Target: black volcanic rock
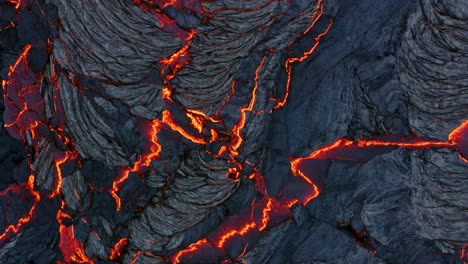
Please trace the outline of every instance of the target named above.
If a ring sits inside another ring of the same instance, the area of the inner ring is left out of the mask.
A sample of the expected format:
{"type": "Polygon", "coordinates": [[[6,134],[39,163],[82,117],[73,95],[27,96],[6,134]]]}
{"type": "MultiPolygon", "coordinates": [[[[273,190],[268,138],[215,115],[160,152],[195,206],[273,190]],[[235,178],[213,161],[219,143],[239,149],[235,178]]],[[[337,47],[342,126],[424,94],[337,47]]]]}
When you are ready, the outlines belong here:
{"type": "Polygon", "coordinates": [[[468,263],[468,120],[468,4],[463,0],[310,1],[302,0],[201,1],[197,0],[154,1],[140,0],[130,1],[0,0],[0,75],[2,86],[0,107],[0,263],[338,263],[468,263]]]}

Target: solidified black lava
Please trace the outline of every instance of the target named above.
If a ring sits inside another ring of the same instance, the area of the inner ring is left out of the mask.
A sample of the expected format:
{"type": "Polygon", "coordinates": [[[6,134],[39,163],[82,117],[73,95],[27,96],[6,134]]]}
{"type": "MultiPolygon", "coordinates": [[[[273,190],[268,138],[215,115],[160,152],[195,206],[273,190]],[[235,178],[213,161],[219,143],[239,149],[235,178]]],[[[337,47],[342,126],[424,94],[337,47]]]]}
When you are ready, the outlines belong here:
{"type": "Polygon", "coordinates": [[[0,263],[404,263],[468,263],[468,164],[465,156],[468,151],[468,4],[463,0],[361,0],[247,0],[159,0],[68,1],[62,0],[0,0],[0,77],[2,81],[0,137],[0,263]]]}

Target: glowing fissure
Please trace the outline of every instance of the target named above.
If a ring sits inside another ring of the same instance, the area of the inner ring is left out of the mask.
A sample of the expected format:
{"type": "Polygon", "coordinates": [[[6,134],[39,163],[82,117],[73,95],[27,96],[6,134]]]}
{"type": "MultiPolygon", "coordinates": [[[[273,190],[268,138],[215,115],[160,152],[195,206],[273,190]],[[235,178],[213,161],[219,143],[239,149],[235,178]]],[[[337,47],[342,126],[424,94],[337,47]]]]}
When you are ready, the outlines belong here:
{"type": "Polygon", "coordinates": [[[116,210],[119,211],[121,210],[121,200],[118,194],[121,186],[128,178],[131,172],[140,172],[144,168],[150,166],[152,161],[158,158],[162,150],[162,147],[158,141],[157,135],[162,128],[163,123],[159,120],[153,120],[150,128],[148,132],[148,138],[150,138],[149,152],[141,155],[139,159],[132,168],[124,168],[120,170],[119,177],[113,181],[112,189],[110,190],[111,196],[115,199],[116,203],[116,210]]]}
{"type": "Polygon", "coordinates": [[[23,226],[31,221],[35,212],[37,203],[40,202],[40,196],[39,192],[34,190],[34,176],[30,175],[28,183],[15,184],[11,185],[4,190],[0,192],[0,196],[6,196],[10,192],[19,193],[21,192],[20,188],[24,188],[29,191],[29,192],[34,198],[34,202],[28,212],[26,216],[21,217],[16,224],[12,224],[8,225],[4,231],[0,235],[0,243],[11,237],[13,235],[17,234],[23,226]]]}
{"type": "MultiPolygon", "coordinates": [[[[294,198],[283,195],[276,197],[270,197],[267,192],[263,177],[257,170],[248,178],[254,181],[257,192],[264,197],[253,201],[251,207],[241,215],[229,216],[223,224],[205,237],[191,244],[170,257],[174,263],[183,263],[185,259],[195,256],[201,248],[215,248],[220,252],[227,251],[230,242],[239,236],[243,237],[252,236],[249,242],[244,241],[244,250],[239,257],[244,255],[249,248],[249,244],[260,239],[262,233],[277,224],[278,219],[291,218],[290,209],[299,203],[305,206],[320,195],[320,188],[300,168],[308,160],[329,159],[339,159],[338,150],[349,150],[379,147],[390,147],[416,149],[446,148],[458,151],[462,160],[468,163],[468,120],[448,134],[448,141],[427,140],[419,138],[401,138],[397,140],[389,136],[372,139],[361,139],[354,141],[344,138],[317,149],[308,156],[299,158],[291,158],[291,173],[308,187],[308,192],[302,198],[294,198]],[[242,218],[241,225],[235,222],[242,218]]],[[[219,119],[219,112],[235,93],[236,80],[233,80],[231,92],[214,116],[207,116],[202,112],[192,109],[184,109],[188,124],[179,124],[168,106],[163,110],[161,118],[152,120],[145,131],[148,151],[142,154],[132,167],[121,168],[109,191],[116,203],[116,211],[122,210],[122,201],[118,194],[131,173],[141,173],[151,166],[152,161],[160,158],[162,146],[158,140],[158,133],[163,129],[169,129],[195,144],[201,145],[220,140],[221,131],[210,128],[211,138],[204,138],[203,133],[208,121],[213,123],[224,122],[219,119]],[[195,133],[186,131],[184,125],[190,125],[195,133]]],[[[27,130],[31,131],[33,141],[38,139],[38,126],[48,124],[43,117],[43,103],[39,97],[39,86],[37,80],[44,77],[32,72],[26,62],[33,45],[27,44],[15,63],[11,67],[8,75],[10,79],[2,82],[6,107],[6,121],[5,127],[15,137],[25,140],[27,130]],[[21,87],[15,80],[23,74],[36,81],[21,87]],[[35,102],[30,105],[25,102],[35,102]]],[[[190,63],[190,46],[196,35],[195,29],[183,30],[161,10],[170,6],[182,8],[181,2],[174,0],[159,2],[152,1],[146,2],[135,0],[135,4],[157,16],[164,25],[164,29],[178,35],[184,45],[173,55],[159,61],[165,87],[162,92],[165,103],[169,106],[174,102],[170,83],[184,67],[190,63]]],[[[76,161],[79,155],[75,148],[60,152],[54,159],[56,181],[49,198],[61,198],[61,206],[55,217],[59,224],[60,239],[59,246],[66,263],[89,263],[95,261],[86,255],[82,242],[76,238],[74,226],[65,223],[73,217],[66,213],[67,205],[62,196],[63,168],[67,163],[76,161]]],[[[240,108],[239,120],[234,125],[230,139],[219,150],[218,156],[228,152],[235,167],[228,170],[227,174],[235,181],[240,180],[243,165],[237,159],[244,140],[242,133],[246,125],[249,113],[253,112],[260,84],[261,73],[268,56],[264,56],[255,71],[253,87],[249,104],[240,108]]],[[[32,173],[26,183],[11,185],[0,193],[0,197],[12,193],[19,193],[23,187],[34,197],[34,202],[27,214],[19,219],[16,224],[10,224],[0,235],[0,242],[4,242],[19,231],[26,224],[30,222],[35,213],[37,203],[41,200],[40,193],[34,189],[35,177],[32,173]]],[[[308,59],[318,48],[323,37],[329,33],[334,21],[330,21],[328,27],[315,38],[315,44],[299,57],[287,58],[285,65],[287,76],[285,96],[282,100],[276,99],[277,103],[274,109],[282,108],[287,103],[292,83],[293,66],[308,59]]],[[[314,20],[306,30],[297,36],[297,40],[312,30],[322,17],[324,10],[323,1],[319,0],[313,15],[314,20]]],[[[120,238],[112,249],[110,259],[118,261],[123,250],[128,246],[130,238],[120,238]]],[[[62,134],[63,127],[54,128],[48,126],[50,130],[57,130],[61,140],[67,145],[71,140],[62,134]]],[[[196,1],[189,1],[194,10],[201,12],[201,5],[196,1]]],[[[130,263],[136,263],[142,251],[138,249],[130,263]]],[[[11,1],[18,10],[21,6],[21,0],[11,1]]],[[[466,258],[466,247],[462,251],[462,259],[466,258]]],[[[58,80],[55,75],[52,81],[56,83],[58,89],[58,80]]]]}

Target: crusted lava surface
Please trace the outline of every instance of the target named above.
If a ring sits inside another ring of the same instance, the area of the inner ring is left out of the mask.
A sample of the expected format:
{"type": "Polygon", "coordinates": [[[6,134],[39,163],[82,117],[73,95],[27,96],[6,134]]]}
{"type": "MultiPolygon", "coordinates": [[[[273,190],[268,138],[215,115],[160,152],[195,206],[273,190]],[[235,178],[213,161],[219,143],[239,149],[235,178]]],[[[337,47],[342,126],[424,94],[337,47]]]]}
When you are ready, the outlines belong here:
{"type": "Polygon", "coordinates": [[[0,113],[0,263],[410,263],[468,263],[468,4],[463,0],[391,0],[387,1],[319,0],[157,0],[71,1],[59,0],[0,0],[0,113]]]}

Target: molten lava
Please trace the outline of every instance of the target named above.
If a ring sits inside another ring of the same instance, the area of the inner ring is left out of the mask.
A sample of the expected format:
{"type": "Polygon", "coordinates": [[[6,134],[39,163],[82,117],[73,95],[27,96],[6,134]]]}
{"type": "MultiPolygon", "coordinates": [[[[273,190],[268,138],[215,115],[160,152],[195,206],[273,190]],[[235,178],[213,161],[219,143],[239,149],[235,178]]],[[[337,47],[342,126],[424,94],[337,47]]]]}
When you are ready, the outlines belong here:
{"type": "MultiPolygon", "coordinates": [[[[320,195],[320,189],[311,176],[304,173],[303,169],[308,161],[326,159],[352,159],[352,151],[364,151],[370,148],[397,148],[420,149],[445,148],[456,150],[464,161],[468,162],[468,120],[448,134],[448,141],[438,141],[412,137],[398,138],[391,136],[353,140],[342,138],[328,145],[318,148],[307,157],[291,158],[291,171],[295,179],[306,191],[291,198],[286,190],[277,197],[269,196],[262,174],[254,167],[254,172],[247,178],[254,181],[258,196],[247,209],[238,215],[228,216],[221,225],[202,238],[171,256],[172,263],[181,263],[196,256],[203,250],[211,250],[216,257],[221,258],[223,254],[231,249],[237,240],[241,240],[243,250],[236,260],[245,255],[251,245],[260,240],[263,234],[271,228],[292,216],[291,210],[298,202],[304,206],[320,195]]],[[[260,86],[261,73],[269,56],[264,56],[255,71],[253,87],[249,104],[240,108],[240,116],[230,133],[211,127],[206,124],[225,123],[220,118],[220,110],[228,103],[235,92],[237,81],[232,82],[231,92],[213,116],[207,116],[202,112],[191,109],[183,109],[185,117],[181,118],[173,112],[172,88],[170,83],[184,67],[190,63],[190,47],[196,36],[195,29],[184,30],[163,11],[171,6],[186,12],[201,13],[203,8],[198,0],[176,0],[150,1],[134,0],[135,4],[155,15],[161,22],[165,31],[177,34],[184,44],[175,54],[159,61],[164,82],[163,97],[166,106],[160,118],[147,122],[142,129],[145,135],[146,150],[132,166],[121,168],[109,191],[116,203],[116,210],[121,211],[122,201],[118,194],[131,173],[143,173],[150,168],[153,161],[159,159],[163,148],[158,139],[158,134],[164,129],[173,131],[198,146],[216,142],[224,142],[215,158],[225,154],[233,166],[227,173],[233,181],[240,181],[244,164],[237,160],[244,142],[243,131],[246,126],[249,114],[253,114],[260,86]],[[211,133],[211,139],[204,132],[211,133]]],[[[61,207],[57,212],[56,219],[59,224],[60,240],[59,245],[65,263],[91,263],[95,261],[87,256],[82,242],[75,237],[75,229],[65,201],[62,196],[62,188],[65,166],[78,161],[80,155],[64,132],[65,117],[61,116],[59,98],[54,98],[58,111],[58,121],[54,127],[45,117],[44,103],[41,97],[40,81],[45,77],[32,71],[27,62],[33,45],[28,43],[8,73],[9,80],[2,82],[6,109],[4,115],[5,127],[14,137],[26,141],[28,130],[34,142],[33,147],[38,143],[41,136],[38,129],[43,125],[56,133],[69,149],[56,152],[53,160],[55,167],[55,182],[49,199],[61,198],[61,207]]],[[[33,219],[37,204],[41,201],[40,193],[34,189],[35,177],[32,172],[27,183],[14,184],[0,192],[0,196],[5,196],[11,193],[20,193],[23,187],[34,197],[34,202],[27,214],[19,219],[16,224],[9,224],[0,236],[0,242],[4,242],[19,232],[21,228],[33,219]]],[[[300,56],[287,59],[285,65],[287,75],[286,90],[283,100],[275,99],[277,103],[274,109],[282,108],[287,102],[292,84],[293,65],[307,60],[317,49],[323,37],[328,34],[334,24],[331,20],[328,27],[315,38],[315,44],[300,56]]],[[[323,1],[319,0],[312,16],[313,21],[290,45],[313,29],[320,20],[324,12],[323,1]]],[[[121,238],[111,250],[110,260],[118,260],[132,238],[121,238]]],[[[369,246],[364,234],[352,230],[351,233],[361,241],[365,246],[369,246]]],[[[60,89],[56,75],[49,81],[56,84],[56,93],[60,89]]],[[[10,0],[18,10],[21,6],[22,0],[10,0]]],[[[131,262],[136,263],[142,251],[138,249],[131,262]]],[[[462,251],[462,261],[466,258],[466,246],[462,251]]]]}
{"type": "MultiPolygon", "coordinates": [[[[331,19],[329,24],[325,31],[318,35],[315,39],[315,43],[310,49],[306,51],[299,57],[293,57],[286,60],[285,67],[287,73],[287,77],[286,90],[283,100],[277,100],[277,104],[274,109],[278,109],[284,106],[287,102],[289,96],[290,90],[292,83],[292,70],[293,70],[292,66],[296,63],[302,62],[308,58],[316,51],[320,44],[322,38],[330,32],[333,22],[331,19]]],[[[315,26],[322,16],[324,9],[322,0],[318,0],[317,7],[313,15],[315,19],[309,27],[303,32],[297,37],[299,38],[306,34],[315,26]]],[[[294,43],[293,41],[290,45],[294,43]]]]}
{"type": "Polygon", "coordinates": [[[17,234],[23,226],[31,221],[35,212],[36,206],[40,199],[40,193],[34,190],[34,181],[35,179],[33,175],[30,175],[28,183],[15,184],[11,185],[4,190],[0,192],[0,196],[6,196],[10,192],[20,193],[22,187],[29,191],[29,192],[34,198],[34,202],[29,210],[27,215],[22,217],[18,220],[16,224],[12,224],[8,225],[4,231],[0,235],[0,243],[4,241],[7,238],[11,237],[11,235],[17,234]]]}

